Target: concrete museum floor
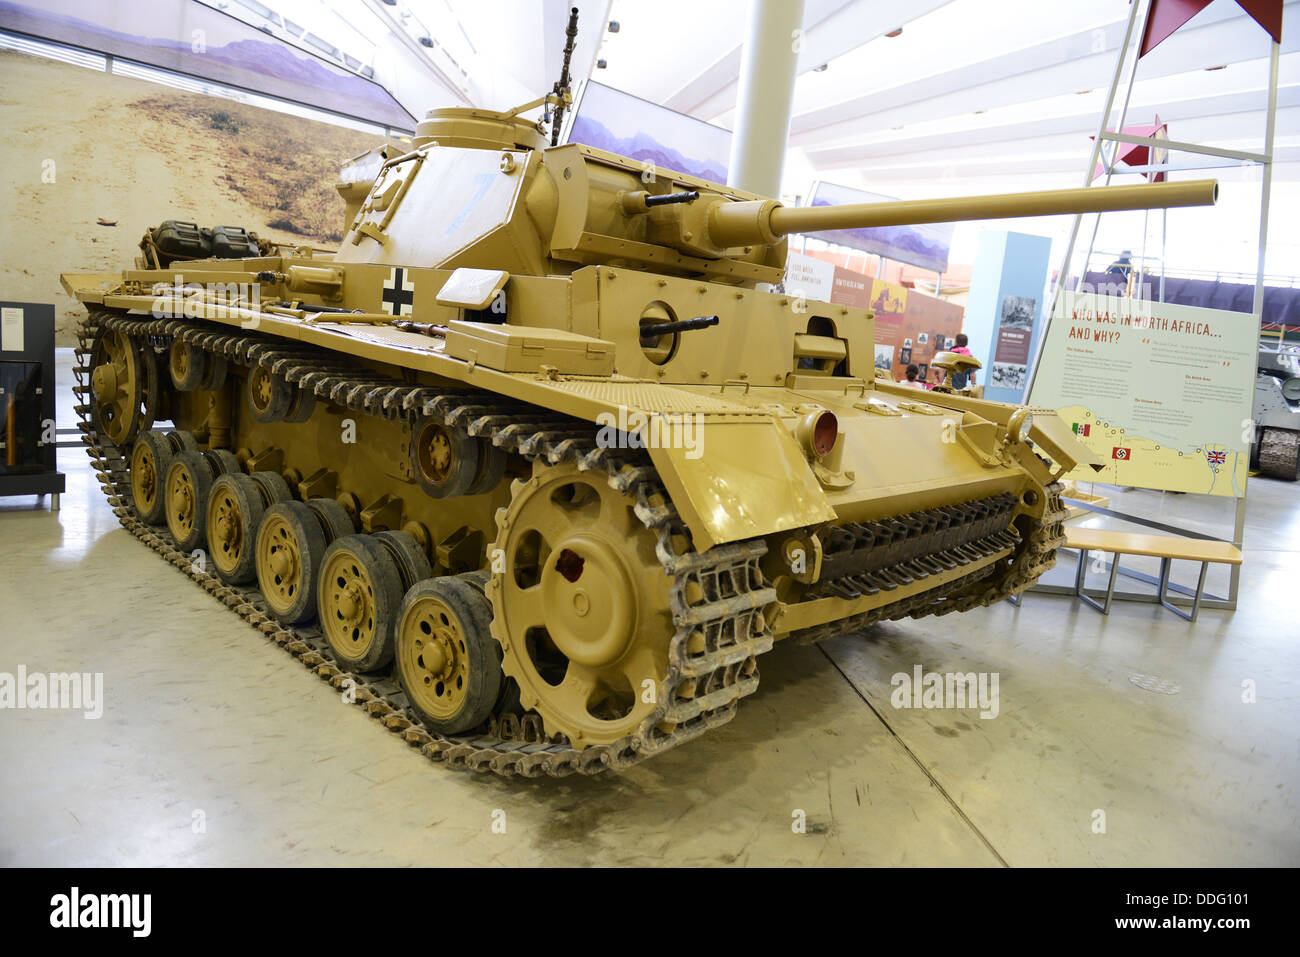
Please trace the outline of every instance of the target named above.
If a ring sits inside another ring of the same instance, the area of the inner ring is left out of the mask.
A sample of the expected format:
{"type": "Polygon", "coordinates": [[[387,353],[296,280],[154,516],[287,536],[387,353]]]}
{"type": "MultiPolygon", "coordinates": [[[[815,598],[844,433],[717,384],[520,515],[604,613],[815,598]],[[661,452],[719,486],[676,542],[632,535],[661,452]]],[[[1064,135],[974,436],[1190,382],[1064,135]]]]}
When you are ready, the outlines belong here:
{"type": "MultiPolygon", "coordinates": [[[[1300,641],[1292,595],[1300,581],[1300,487],[1265,479],[1251,481],[1240,604],[1235,613],[1204,609],[1193,626],[1152,604],[1117,602],[1107,618],[1067,597],[1029,594],[1019,609],[1007,603],[961,615],[896,622],[809,648],[779,645],[761,661],[762,684],[728,726],[621,775],[509,781],[433,765],[319,681],[122,529],[103,498],[82,450],[59,451],[69,487],[54,515],[31,498],[0,499],[0,671],[103,671],[106,702],[100,721],[74,711],[0,710],[0,865],[404,865],[627,864],[1040,865],[1300,865],[1300,641]],[[1000,711],[895,709],[890,679],[919,665],[926,671],[990,672],[1000,675],[1000,711]],[[1242,701],[1246,681],[1254,682],[1256,701],[1242,701]]],[[[1113,497],[1113,507],[1216,533],[1192,497],[1133,491],[1113,497]]],[[[60,425],[69,427],[70,350],[60,350],[60,425]]],[[[1070,581],[1074,560],[1064,555],[1051,581],[1070,581]]],[[[1212,573],[1206,590],[1222,595],[1227,582],[1212,573]]]]}

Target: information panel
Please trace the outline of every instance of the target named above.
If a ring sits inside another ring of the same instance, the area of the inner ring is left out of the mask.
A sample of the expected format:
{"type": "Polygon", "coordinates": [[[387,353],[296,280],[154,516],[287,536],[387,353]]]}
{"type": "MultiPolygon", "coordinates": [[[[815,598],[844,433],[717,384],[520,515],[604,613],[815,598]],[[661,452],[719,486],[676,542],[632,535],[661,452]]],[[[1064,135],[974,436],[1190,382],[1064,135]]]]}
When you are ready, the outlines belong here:
{"type": "Polygon", "coordinates": [[[907,365],[917,363],[921,382],[934,381],[930,366],[934,355],[952,347],[962,327],[963,310],[961,306],[821,260],[811,255],[791,252],[788,256],[783,291],[803,298],[870,310],[874,318],[874,364],[876,369],[887,370],[894,379],[903,380],[907,365]]]}
{"type": "Polygon", "coordinates": [[[1258,325],[1248,314],[1086,294],[1062,293],[1049,328],[1028,404],[1056,409],[1082,442],[1107,464],[1103,472],[1078,468],[1070,478],[1146,488],[1238,497],[1245,495],[1254,386],[1258,325]]]}

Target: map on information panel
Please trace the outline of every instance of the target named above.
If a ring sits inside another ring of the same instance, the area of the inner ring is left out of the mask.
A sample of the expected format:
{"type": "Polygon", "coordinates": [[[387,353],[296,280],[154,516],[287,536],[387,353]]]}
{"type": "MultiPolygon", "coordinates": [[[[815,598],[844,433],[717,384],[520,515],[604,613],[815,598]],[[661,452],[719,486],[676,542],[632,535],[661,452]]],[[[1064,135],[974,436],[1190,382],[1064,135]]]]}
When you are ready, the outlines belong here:
{"type": "Polygon", "coordinates": [[[1245,495],[1254,390],[1258,324],[1251,314],[1064,292],[1051,319],[1028,404],[1056,409],[1078,439],[1106,463],[1103,472],[1077,468],[1068,477],[1078,481],[1236,497],[1245,495]]]}

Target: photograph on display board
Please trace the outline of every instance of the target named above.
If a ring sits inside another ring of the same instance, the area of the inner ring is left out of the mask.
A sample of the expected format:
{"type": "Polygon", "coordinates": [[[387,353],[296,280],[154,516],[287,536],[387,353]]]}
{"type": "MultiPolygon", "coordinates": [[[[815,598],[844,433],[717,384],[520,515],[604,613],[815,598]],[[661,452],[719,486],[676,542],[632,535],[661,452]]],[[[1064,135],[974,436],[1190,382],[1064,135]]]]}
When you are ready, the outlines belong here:
{"type": "Polygon", "coordinates": [[[1003,299],[990,378],[990,386],[1018,391],[1023,390],[1027,376],[1032,331],[1037,308],[1037,298],[1006,295],[1003,299]]]}
{"type": "Polygon", "coordinates": [[[909,347],[905,347],[900,350],[899,359],[899,363],[905,367],[912,362],[912,349],[909,347]]]}
{"type": "Polygon", "coordinates": [[[1037,303],[1037,298],[1012,296],[1008,295],[1004,297],[1002,305],[1000,327],[1009,329],[1022,330],[1028,330],[1032,329],[1037,303]]]}
{"type": "Polygon", "coordinates": [[[905,338],[903,341],[903,346],[910,349],[913,344],[912,338],[905,338]]]}
{"type": "Polygon", "coordinates": [[[947,347],[947,339],[945,335],[941,333],[936,333],[934,336],[934,346],[936,351],[944,351],[947,347]]]}
{"type": "Polygon", "coordinates": [[[918,335],[917,340],[917,345],[924,345],[928,343],[928,334],[923,332],[918,335]]]}
{"type": "Polygon", "coordinates": [[[1018,391],[1024,389],[1026,374],[1026,366],[1018,364],[994,362],[990,372],[990,385],[996,388],[1010,389],[1018,391]]]}
{"type": "Polygon", "coordinates": [[[929,373],[929,365],[926,363],[919,363],[918,368],[919,372],[918,377],[918,381],[926,381],[929,373]]]}
{"type": "Polygon", "coordinates": [[[877,313],[900,314],[904,312],[906,308],[907,290],[889,283],[877,280],[872,285],[876,287],[871,300],[870,308],[877,313]]]}
{"type": "Polygon", "coordinates": [[[874,349],[874,368],[888,371],[892,369],[894,358],[894,347],[890,345],[875,344],[874,349]]]}

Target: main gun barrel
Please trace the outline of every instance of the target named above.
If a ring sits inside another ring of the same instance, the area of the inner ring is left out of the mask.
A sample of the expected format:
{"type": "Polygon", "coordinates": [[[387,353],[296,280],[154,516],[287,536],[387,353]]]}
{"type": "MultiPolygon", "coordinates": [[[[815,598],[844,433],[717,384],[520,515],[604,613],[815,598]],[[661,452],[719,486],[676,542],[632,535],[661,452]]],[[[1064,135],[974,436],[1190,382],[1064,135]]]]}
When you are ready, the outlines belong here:
{"type": "Polygon", "coordinates": [[[771,223],[774,232],[781,234],[849,228],[861,228],[942,222],[1209,205],[1216,203],[1218,186],[1214,179],[1188,182],[1108,186],[931,200],[915,200],[819,207],[779,208],[773,211],[771,223]]]}
{"type": "Polygon", "coordinates": [[[1218,185],[1214,179],[1184,182],[1109,186],[955,198],[788,208],[773,201],[749,201],[714,205],[709,225],[710,238],[719,246],[728,248],[771,241],[788,234],[875,227],[1066,214],[1213,205],[1217,201],[1218,185]]]}

